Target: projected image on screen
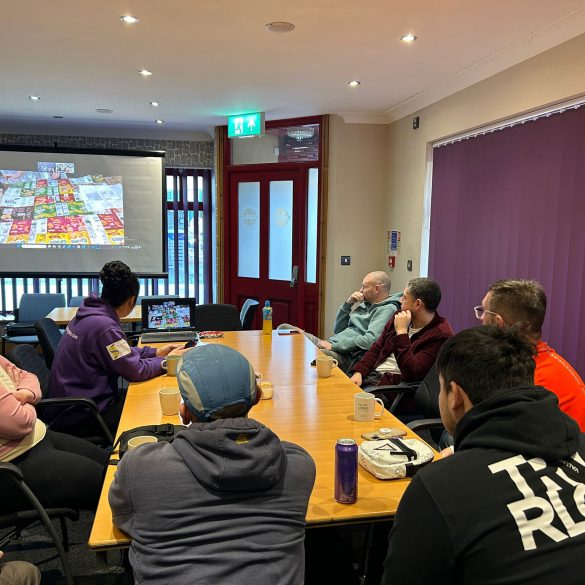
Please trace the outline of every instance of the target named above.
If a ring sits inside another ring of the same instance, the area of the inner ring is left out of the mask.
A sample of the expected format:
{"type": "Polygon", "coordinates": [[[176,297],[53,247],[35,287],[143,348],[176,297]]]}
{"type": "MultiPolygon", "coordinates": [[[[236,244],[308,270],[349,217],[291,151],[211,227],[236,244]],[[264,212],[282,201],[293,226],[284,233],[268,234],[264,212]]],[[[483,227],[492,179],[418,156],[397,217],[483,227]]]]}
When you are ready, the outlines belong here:
{"type": "Polygon", "coordinates": [[[152,329],[187,328],[191,326],[190,319],[190,309],[189,305],[178,305],[171,301],[149,307],[147,328],[152,329]]]}
{"type": "Polygon", "coordinates": [[[82,247],[123,246],[125,242],[123,182],[121,176],[86,175],[76,176],[74,162],[37,162],[37,171],[24,170],[0,170],[0,245],[77,248],[82,247]]]}

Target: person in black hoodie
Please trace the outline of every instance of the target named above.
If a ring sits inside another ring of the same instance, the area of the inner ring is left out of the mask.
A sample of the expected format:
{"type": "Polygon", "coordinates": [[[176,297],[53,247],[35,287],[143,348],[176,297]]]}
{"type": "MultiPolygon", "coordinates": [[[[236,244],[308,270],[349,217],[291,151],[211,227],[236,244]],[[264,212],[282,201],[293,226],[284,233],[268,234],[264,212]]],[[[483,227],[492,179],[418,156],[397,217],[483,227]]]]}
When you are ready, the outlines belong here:
{"type": "Polygon", "coordinates": [[[304,536],[306,512],[315,477],[315,464],[310,455],[298,445],[282,441],[268,428],[246,415],[259,398],[254,371],[250,363],[242,354],[226,346],[210,344],[196,347],[185,353],[178,367],[178,381],[183,401],[179,410],[184,423],[192,425],[178,434],[173,443],[146,444],[126,453],[119,464],[108,495],[114,524],[132,538],[130,557],[136,583],[170,585],[215,584],[228,585],[302,585],[304,576],[304,536]]]}
{"type": "Polygon", "coordinates": [[[455,454],[424,468],[415,476],[400,503],[390,537],[382,584],[489,584],[508,585],[522,583],[537,585],[560,583],[566,585],[583,584],[583,552],[585,548],[585,437],[574,420],[559,410],[557,396],[543,388],[534,386],[534,347],[517,331],[486,326],[462,331],[444,344],[437,360],[441,386],[439,400],[442,421],[455,438],[455,454]]]}

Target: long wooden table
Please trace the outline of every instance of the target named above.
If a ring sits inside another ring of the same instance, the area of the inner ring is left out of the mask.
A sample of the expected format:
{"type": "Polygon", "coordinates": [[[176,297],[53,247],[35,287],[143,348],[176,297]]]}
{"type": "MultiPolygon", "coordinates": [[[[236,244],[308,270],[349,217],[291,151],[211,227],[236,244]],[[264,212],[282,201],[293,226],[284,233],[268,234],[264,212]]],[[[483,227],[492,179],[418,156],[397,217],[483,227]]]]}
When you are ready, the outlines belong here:
{"type": "MultiPolygon", "coordinates": [[[[51,319],[58,325],[66,325],[75,317],[78,307],[56,307],[46,317],[51,319]]],[[[137,305],[130,314],[119,320],[123,323],[135,323],[141,321],[141,306],[137,305]]]]}
{"type": "MultiPolygon", "coordinates": [[[[347,437],[361,442],[361,433],[384,427],[402,427],[412,436],[416,436],[387,411],[372,422],[358,422],[354,420],[354,395],[359,389],[337,367],[330,378],[318,378],[316,369],[309,364],[320,352],[301,335],[279,335],[265,336],[259,331],[226,332],[224,338],[208,342],[227,344],[245,355],[264,379],[273,382],[275,386],[274,399],[261,400],[251,411],[249,416],[267,425],[282,439],[301,445],[311,454],[316,464],[316,481],[309,503],[306,520],[309,525],[323,525],[381,520],[393,517],[409,480],[381,481],[360,467],[358,483],[358,501],[351,505],[338,504],[334,499],[334,447],[338,438],[347,437]]],[[[141,425],[167,423],[181,424],[178,416],[161,416],[158,393],[161,387],[177,386],[177,378],[164,375],[145,382],[130,384],[118,432],[141,425]]],[[[116,468],[109,466],[89,540],[90,548],[97,550],[128,546],[130,540],[126,535],[114,527],[107,496],[116,468]]]]}

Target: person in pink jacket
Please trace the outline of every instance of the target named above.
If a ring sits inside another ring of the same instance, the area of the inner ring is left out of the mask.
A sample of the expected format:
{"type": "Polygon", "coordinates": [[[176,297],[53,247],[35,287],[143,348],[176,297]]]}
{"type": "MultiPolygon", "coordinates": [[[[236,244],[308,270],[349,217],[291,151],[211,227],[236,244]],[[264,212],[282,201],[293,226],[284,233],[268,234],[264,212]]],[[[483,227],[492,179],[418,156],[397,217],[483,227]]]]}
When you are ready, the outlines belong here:
{"type": "MultiPolygon", "coordinates": [[[[42,398],[38,380],[34,374],[18,368],[4,357],[0,356],[0,461],[14,463],[21,471],[25,481],[45,507],[68,507],[95,510],[99,496],[108,455],[106,451],[79,438],[51,431],[37,417],[34,405],[42,398]]],[[[0,512],[25,508],[31,506],[8,477],[0,477],[0,512]]]]}

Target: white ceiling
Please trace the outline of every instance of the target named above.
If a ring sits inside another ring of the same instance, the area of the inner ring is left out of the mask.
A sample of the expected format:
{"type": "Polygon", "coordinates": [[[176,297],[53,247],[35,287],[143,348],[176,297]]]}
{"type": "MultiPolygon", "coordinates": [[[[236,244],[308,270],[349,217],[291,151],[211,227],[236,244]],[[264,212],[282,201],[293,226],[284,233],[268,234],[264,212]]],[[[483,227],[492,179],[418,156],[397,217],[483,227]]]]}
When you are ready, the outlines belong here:
{"type": "Polygon", "coordinates": [[[0,56],[0,130],[31,125],[57,130],[72,126],[153,129],[151,135],[173,129],[195,132],[226,123],[226,115],[250,111],[265,111],[267,120],[328,113],[341,113],[346,120],[386,124],[523,60],[585,32],[585,0],[577,0],[333,0],[87,0],[4,0],[1,13],[0,56]],[[290,34],[268,33],[263,26],[270,21],[290,21],[297,26],[290,34]],[[124,25],[118,17],[130,13],[141,18],[137,25],[124,25]],[[407,46],[398,39],[409,30],[418,36],[417,42],[407,46]],[[137,74],[142,67],[155,73],[147,79],[137,74]],[[95,108],[112,108],[113,114],[96,114],[95,108]],[[355,90],[346,85],[352,78],[362,82],[355,90]],[[156,117],[165,120],[164,128],[154,125],[156,117]],[[157,99],[162,105],[155,110],[148,103],[157,99]],[[42,99],[35,103],[27,98],[33,93],[42,99]]]}

